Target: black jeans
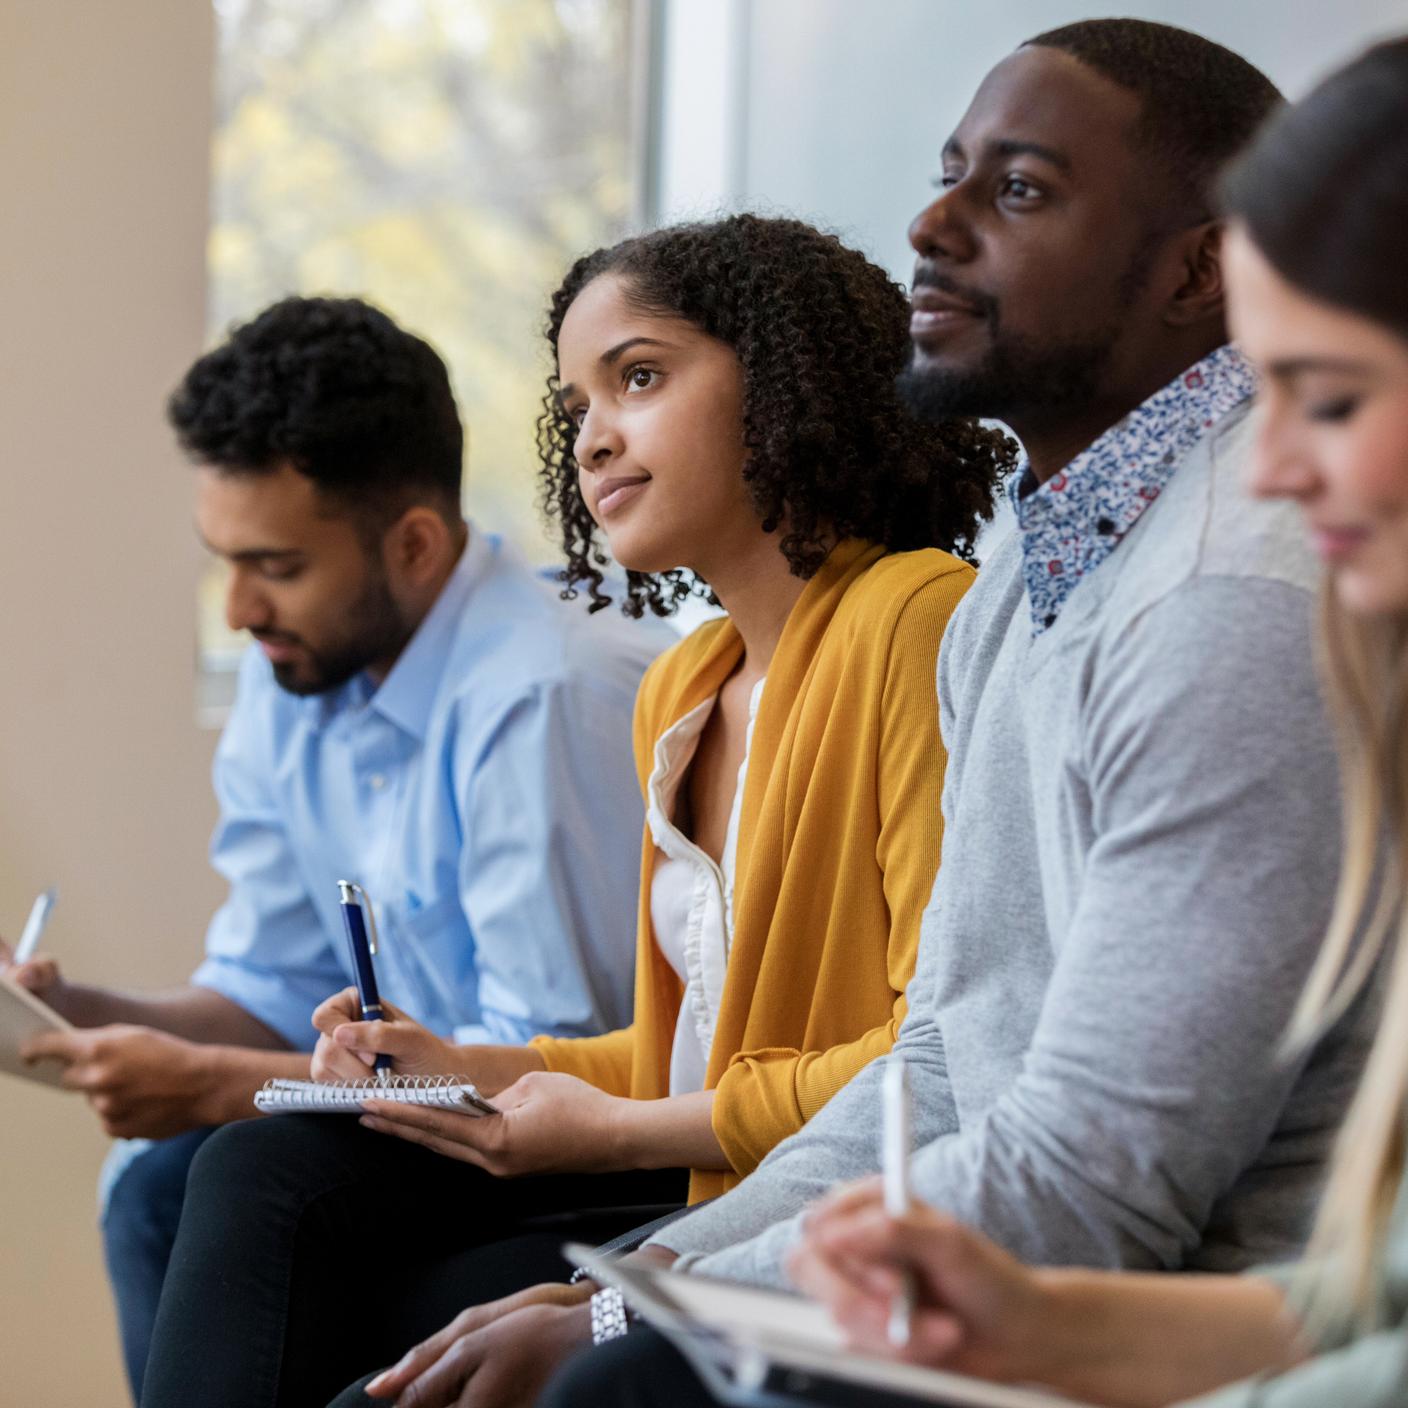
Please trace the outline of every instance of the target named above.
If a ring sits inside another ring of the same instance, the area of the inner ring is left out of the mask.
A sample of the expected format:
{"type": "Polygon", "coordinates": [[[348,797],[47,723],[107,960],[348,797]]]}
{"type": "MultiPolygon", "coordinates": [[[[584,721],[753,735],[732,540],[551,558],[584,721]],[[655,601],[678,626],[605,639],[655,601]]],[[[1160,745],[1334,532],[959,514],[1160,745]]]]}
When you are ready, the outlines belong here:
{"type": "MultiPolygon", "coordinates": [[[[718,1402],[686,1360],[661,1333],[639,1325],[624,1336],[575,1355],[550,1382],[537,1401],[537,1408],[664,1408],[715,1408],[718,1402]]],[[[760,1408],[909,1408],[939,1407],[934,1401],[879,1391],[833,1379],[819,1381],[777,1370],[766,1386],[758,1391],[735,1391],[731,1401],[753,1404],[760,1408]]],[[[375,1402],[364,1396],[339,1401],[333,1408],[351,1408],[352,1403],[371,1405],[375,1402]]]]}
{"type": "Polygon", "coordinates": [[[553,1378],[539,1398],[537,1408],[663,1408],[714,1408],[716,1401],[685,1360],[663,1335],[645,1326],[636,1326],[626,1335],[600,1346],[582,1350],[553,1378]]]}
{"type": "Polygon", "coordinates": [[[662,1205],[683,1202],[688,1179],[682,1171],[550,1176],[504,1180],[392,1137],[371,1133],[346,1116],[280,1115],[222,1128],[201,1148],[190,1170],[185,1205],[157,1317],[142,1399],[144,1408],[243,1408],[323,1406],[351,1382],[391,1362],[464,1308],[545,1280],[565,1280],[569,1270],[557,1251],[565,1239],[604,1240],[648,1219],[662,1205]]]}

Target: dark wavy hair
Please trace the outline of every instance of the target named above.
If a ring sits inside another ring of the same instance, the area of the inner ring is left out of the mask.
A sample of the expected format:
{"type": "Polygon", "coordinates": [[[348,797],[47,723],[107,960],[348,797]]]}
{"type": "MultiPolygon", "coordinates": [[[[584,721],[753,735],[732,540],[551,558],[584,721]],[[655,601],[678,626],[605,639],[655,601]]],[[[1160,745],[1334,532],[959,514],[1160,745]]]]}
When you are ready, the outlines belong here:
{"type": "MultiPolygon", "coordinates": [[[[895,381],[910,356],[908,297],[885,272],[835,238],[797,220],[744,215],[657,230],[577,259],[551,301],[545,332],[556,362],[559,335],[567,310],[587,284],[606,273],[620,276],[632,302],[643,311],[682,318],[735,350],[743,375],[744,478],[765,533],[786,525],[778,546],[796,576],[811,578],[837,541],[856,536],[897,551],[938,546],[972,561],[972,543],[982,522],[992,516],[994,488],[1013,463],[1016,447],[1005,435],[969,419],[924,424],[900,402],[895,381]]],[[[592,611],[610,604],[601,582],[608,559],[578,488],[573,447],[577,429],[559,401],[560,379],[553,369],[537,424],[541,507],[560,528],[567,565],[560,577],[568,600],[585,583],[592,611]]],[[[675,569],[658,574],[627,572],[626,615],[670,615],[691,592],[708,593],[686,570],[675,569]]]]}
{"type": "Polygon", "coordinates": [[[1408,338],[1408,288],[1401,242],[1408,227],[1408,40],[1407,36],[1378,45],[1322,83],[1303,100],[1278,114],[1222,180],[1221,203],[1225,214],[1244,223],[1254,244],[1283,278],[1312,297],[1363,316],[1408,338]]]}
{"type": "Polygon", "coordinates": [[[430,501],[445,514],[458,517],[463,448],[462,429],[445,365],[431,345],[402,329],[382,311],[358,299],[288,297],[232,331],[224,343],[195,361],[168,401],[168,417],[182,447],[195,462],[238,474],[269,474],[287,462],[371,526],[383,527],[416,501],[430,501]]]}

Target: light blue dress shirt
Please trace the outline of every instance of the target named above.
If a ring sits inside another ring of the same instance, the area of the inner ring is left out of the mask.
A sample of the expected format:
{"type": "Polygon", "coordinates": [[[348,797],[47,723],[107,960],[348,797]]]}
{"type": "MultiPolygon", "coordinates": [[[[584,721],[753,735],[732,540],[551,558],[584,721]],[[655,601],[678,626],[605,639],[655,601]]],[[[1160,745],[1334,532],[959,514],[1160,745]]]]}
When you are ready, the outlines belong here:
{"type": "Polygon", "coordinates": [[[644,667],[674,636],[666,627],[560,601],[557,588],[499,540],[471,529],[470,543],[432,609],[379,688],[363,675],[329,694],[300,698],[281,690],[257,648],[243,661],[236,703],[217,752],[213,776],[221,812],[210,855],[231,889],[208,929],[205,958],[192,980],[233,1000],[301,1050],[315,1043],[310,1013],[324,998],[353,982],[335,882],[355,879],[372,897],[380,938],[377,972],[381,995],[439,1034],[462,1041],[521,1042],[536,1033],[588,1035],[630,1022],[643,811],[630,742],[633,700],[644,667]]]}

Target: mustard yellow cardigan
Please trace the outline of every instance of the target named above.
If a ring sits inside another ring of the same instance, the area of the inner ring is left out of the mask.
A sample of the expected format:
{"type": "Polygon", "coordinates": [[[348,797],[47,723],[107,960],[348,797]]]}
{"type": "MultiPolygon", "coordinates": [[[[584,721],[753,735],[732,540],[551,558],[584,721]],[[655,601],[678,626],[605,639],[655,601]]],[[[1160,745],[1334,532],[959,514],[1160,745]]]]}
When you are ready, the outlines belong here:
{"type": "MultiPolygon", "coordinates": [[[[936,548],[888,555],[877,545],[851,540],[836,546],[793,607],[771,664],[754,729],[740,820],[734,894],[734,933],[705,1084],[715,1091],[712,1125],[733,1171],[693,1171],[690,1200],[714,1196],[733,1186],[873,1058],[889,1050],[905,1011],[904,991],[914,969],[921,916],[937,870],[941,837],[940,797],[945,760],[938,729],[935,672],[939,642],[949,617],[975,575],[971,566],[936,548]]],[[[643,1099],[665,1097],[682,984],[654,942],[649,905],[656,850],[647,827],[643,840],[633,1025],[587,1039],[539,1037],[532,1042],[550,1070],[573,1074],[613,1094],[643,1099]]],[[[650,773],[655,743],[670,726],[717,691],[741,659],[742,642],[731,621],[710,621],[652,663],[639,689],[634,718],[634,750],[643,790],[650,773]]]]}

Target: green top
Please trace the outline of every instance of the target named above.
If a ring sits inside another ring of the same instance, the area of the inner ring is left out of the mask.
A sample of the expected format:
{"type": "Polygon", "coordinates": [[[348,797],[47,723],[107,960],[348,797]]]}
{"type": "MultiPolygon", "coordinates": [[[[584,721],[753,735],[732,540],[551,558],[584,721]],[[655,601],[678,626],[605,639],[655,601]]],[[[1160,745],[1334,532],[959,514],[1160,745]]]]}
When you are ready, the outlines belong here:
{"type": "MultiPolygon", "coordinates": [[[[1375,1310],[1375,1330],[1357,1334],[1352,1326],[1319,1339],[1315,1358],[1283,1375],[1244,1381],[1200,1398],[1184,1408],[1331,1408],[1404,1408],[1408,1403],[1408,1185],[1406,1181],[1385,1242],[1382,1281],[1375,1310]]],[[[1295,1267],[1278,1267],[1255,1272],[1291,1292],[1295,1267]]]]}

